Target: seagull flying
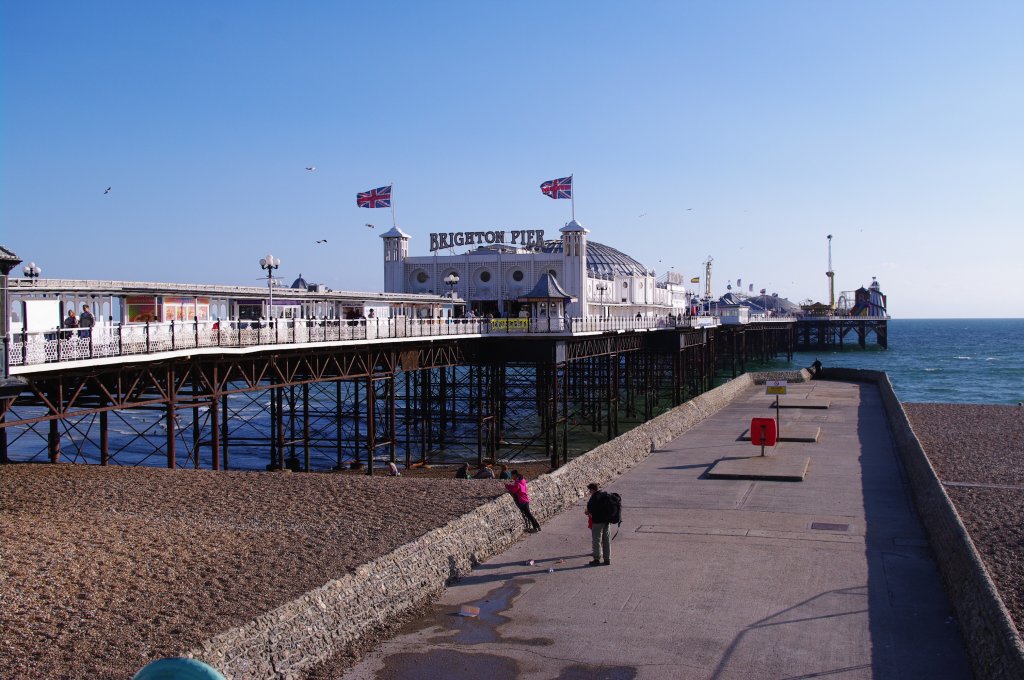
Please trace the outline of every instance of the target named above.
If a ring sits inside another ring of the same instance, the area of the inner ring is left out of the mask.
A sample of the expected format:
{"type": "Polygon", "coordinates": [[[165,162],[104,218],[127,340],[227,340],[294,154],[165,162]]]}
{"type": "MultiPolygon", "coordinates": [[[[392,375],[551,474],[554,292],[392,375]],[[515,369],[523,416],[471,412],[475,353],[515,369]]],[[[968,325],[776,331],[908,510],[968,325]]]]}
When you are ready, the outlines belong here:
{"type": "Polygon", "coordinates": [[[637,217],[641,218],[645,217],[647,214],[646,212],[641,214],[637,217]]]}
{"type": "Polygon", "coordinates": [[[108,186],[104,191],[104,195],[109,194],[111,191],[112,189],[113,188],[108,186]]]}
{"type": "Polygon", "coordinates": [[[320,240],[316,240],[315,243],[318,244],[324,244],[328,242],[327,239],[322,239],[320,240]]]}
{"type": "Polygon", "coordinates": [[[375,228],[375,225],[368,223],[367,223],[364,225],[368,228],[373,229],[375,228]]]}
{"type": "Polygon", "coordinates": [[[316,167],[314,166],[308,166],[304,169],[311,172],[316,170],[316,167]]]}
{"type": "Polygon", "coordinates": [[[692,211],[694,209],[690,208],[687,208],[688,211],[692,211]]]}

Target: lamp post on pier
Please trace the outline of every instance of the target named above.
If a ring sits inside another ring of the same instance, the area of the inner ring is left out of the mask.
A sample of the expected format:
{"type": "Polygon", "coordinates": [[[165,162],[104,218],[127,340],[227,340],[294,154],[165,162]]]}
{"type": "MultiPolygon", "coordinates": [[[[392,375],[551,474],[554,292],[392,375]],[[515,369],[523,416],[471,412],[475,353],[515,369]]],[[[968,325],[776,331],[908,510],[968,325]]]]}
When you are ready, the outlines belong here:
{"type": "Polygon", "coordinates": [[[602,308],[602,312],[601,316],[605,316],[606,310],[604,306],[604,297],[605,293],[608,289],[608,285],[602,282],[596,285],[595,288],[599,292],[600,298],[600,304],[602,308]]]}
{"type": "Polygon", "coordinates": [[[455,295],[455,288],[460,281],[460,277],[456,273],[452,272],[447,275],[444,279],[444,283],[450,288],[449,295],[451,297],[454,299],[455,295]]]}
{"type": "Polygon", "coordinates": [[[33,285],[35,285],[36,281],[41,275],[41,269],[35,262],[31,262],[23,268],[23,275],[31,280],[33,285]]]}
{"type": "Polygon", "coordinates": [[[269,293],[269,300],[268,319],[272,319],[273,309],[273,271],[279,268],[280,264],[280,259],[275,257],[268,253],[266,257],[259,260],[260,267],[267,272],[267,276],[269,293]]]}
{"type": "MultiPolygon", "coordinates": [[[[449,287],[449,296],[454,302],[455,296],[455,290],[460,280],[459,274],[451,271],[443,280],[444,284],[449,287]]],[[[450,314],[454,317],[456,316],[455,312],[454,303],[450,314]]]]}

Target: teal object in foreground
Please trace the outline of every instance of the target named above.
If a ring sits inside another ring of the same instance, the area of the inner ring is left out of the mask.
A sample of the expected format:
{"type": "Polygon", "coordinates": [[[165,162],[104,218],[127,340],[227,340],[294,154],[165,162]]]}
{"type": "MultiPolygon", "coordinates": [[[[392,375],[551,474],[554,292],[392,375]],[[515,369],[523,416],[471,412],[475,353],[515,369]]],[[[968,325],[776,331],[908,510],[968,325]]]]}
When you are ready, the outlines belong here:
{"type": "Polygon", "coordinates": [[[134,675],[132,680],[225,680],[224,676],[212,667],[200,661],[186,658],[166,658],[151,662],[134,675]]]}

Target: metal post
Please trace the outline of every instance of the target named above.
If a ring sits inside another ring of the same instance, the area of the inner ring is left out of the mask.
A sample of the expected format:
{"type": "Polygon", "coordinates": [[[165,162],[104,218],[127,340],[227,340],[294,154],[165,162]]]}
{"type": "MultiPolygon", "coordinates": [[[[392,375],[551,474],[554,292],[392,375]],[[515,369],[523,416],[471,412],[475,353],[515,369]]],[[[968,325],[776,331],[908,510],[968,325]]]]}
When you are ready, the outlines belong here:
{"type": "Polygon", "coordinates": [[[7,429],[3,425],[7,414],[2,410],[0,410],[0,465],[6,464],[10,463],[8,449],[8,442],[7,429]]]}
{"type": "Polygon", "coordinates": [[[353,390],[353,426],[354,434],[353,457],[353,464],[360,464],[360,455],[361,441],[359,419],[360,421],[359,384],[359,380],[352,380],[353,390]]]}
{"type": "Polygon", "coordinates": [[[221,412],[222,424],[221,428],[223,439],[223,468],[226,472],[229,468],[229,416],[228,395],[224,394],[221,399],[222,403],[222,414],[221,412]]]}
{"type": "Polygon", "coordinates": [[[171,469],[175,468],[176,463],[175,440],[176,415],[175,408],[175,403],[176,397],[175,392],[174,367],[169,367],[166,374],[166,382],[168,394],[168,400],[166,408],[166,445],[167,467],[171,469]]]}
{"type": "Polygon", "coordinates": [[[191,396],[193,405],[192,410],[193,421],[192,426],[192,436],[194,467],[196,469],[200,469],[201,460],[200,459],[201,437],[199,418],[199,404],[197,399],[198,385],[195,375],[195,368],[193,365],[193,373],[191,389],[191,396]]]}
{"type": "Polygon", "coordinates": [[[335,416],[336,454],[337,458],[335,470],[343,470],[343,447],[342,443],[343,423],[342,386],[342,382],[340,379],[336,381],[336,411],[335,416]]]}
{"type": "Polygon", "coordinates": [[[375,420],[376,393],[372,375],[367,378],[367,474],[372,476],[374,464],[374,456],[376,443],[375,420]]]}
{"type": "Polygon", "coordinates": [[[304,461],[304,471],[310,472],[310,435],[309,402],[309,383],[302,383],[303,412],[303,439],[304,461]]]}
{"type": "Polygon", "coordinates": [[[277,396],[276,389],[269,387],[268,390],[270,394],[270,462],[267,467],[268,470],[277,470],[277,454],[276,450],[277,442],[277,437],[276,433],[277,425],[277,411],[276,402],[277,396]]]}
{"type": "MultiPolygon", "coordinates": [[[[211,462],[213,470],[219,470],[220,466],[220,438],[219,401],[215,393],[211,397],[209,408],[210,421],[211,462]]],[[[216,379],[216,368],[214,375],[216,379]]]]}
{"type": "Polygon", "coordinates": [[[278,456],[277,465],[277,469],[281,470],[285,469],[284,452],[284,448],[285,442],[283,421],[284,415],[284,393],[283,386],[276,387],[277,397],[277,450],[278,456]]]}
{"type": "Polygon", "coordinates": [[[389,459],[391,463],[396,463],[396,438],[397,440],[396,423],[397,418],[396,409],[396,376],[392,373],[387,382],[388,392],[388,412],[389,452],[389,459]]]}
{"type": "Polygon", "coordinates": [[[60,462],[61,448],[60,437],[58,427],[58,420],[56,418],[49,420],[48,447],[49,459],[50,463],[55,464],[60,462]]]}
{"type": "Polygon", "coordinates": [[[107,466],[109,461],[108,416],[108,412],[104,410],[99,413],[100,441],[100,466],[107,466]]]}
{"type": "Polygon", "coordinates": [[[405,447],[405,465],[408,469],[411,465],[411,415],[410,402],[413,394],[411,390],[411,371],[405,370],[405,377],[404,405],[405,447]]]}

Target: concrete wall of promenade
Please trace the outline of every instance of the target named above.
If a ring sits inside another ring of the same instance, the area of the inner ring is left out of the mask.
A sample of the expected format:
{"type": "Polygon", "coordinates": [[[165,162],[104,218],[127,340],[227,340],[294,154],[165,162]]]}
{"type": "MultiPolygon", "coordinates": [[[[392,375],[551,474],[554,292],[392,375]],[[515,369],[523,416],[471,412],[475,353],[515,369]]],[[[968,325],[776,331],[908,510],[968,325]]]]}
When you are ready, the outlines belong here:
{"type": "MultiPolygon", "coordinates": [[[[361,567],[351,574],[332,581],[248,623],[215,636],[186,655],[209,663],[231,679],[295,678],[333,654],[357,643],[366,634],[440,594],[450,580],[469,573],[473,566],[502,551],[520,538],[525,528],[522,516],[507,494],[361,567]]],[[[606,483],[723,407],[756,381],[761,382],[766,376],[745,374],[637,427],[575,459],[560,468],[529,483],[532,511],[541,520],[559,513],[579,501],[589,482],[606,483]]],[[[803,382],[807,373],[789,372],[770,376],[803,382]]]]}
{"type": "Polygon", "coordinates": [[[911,426],[902,405],[896,396],[886,373],[874,371],[828,368],[826,379],[871,382],[878,385],[896,449],[907,472],[916,508],[926,530],[949,596],[957,613],[976,677],[995,680],[1018,680],[1024,677],[1024,644],[977,550],[911,426]]]}

